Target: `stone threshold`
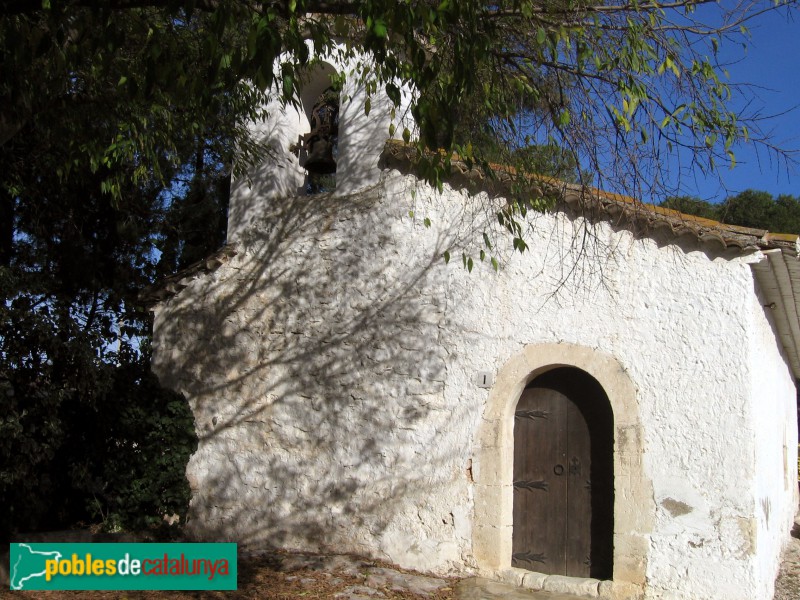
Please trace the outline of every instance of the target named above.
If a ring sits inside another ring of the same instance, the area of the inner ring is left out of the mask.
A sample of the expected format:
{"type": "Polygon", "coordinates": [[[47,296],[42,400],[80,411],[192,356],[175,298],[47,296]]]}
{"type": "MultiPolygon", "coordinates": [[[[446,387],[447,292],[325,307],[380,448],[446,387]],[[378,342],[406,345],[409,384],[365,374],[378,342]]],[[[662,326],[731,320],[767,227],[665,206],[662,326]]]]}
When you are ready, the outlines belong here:
{"type": "Polygon", "coordinates": [[[641,597],[642,590],[637,586],[611,580],[601,580],[590,578],[572,577],[547,574],[510,567],[498,570],[490,574],[490,578],[500,582],[529,590],[568,595],[580,598],[597,598],[605,600],[631,599],[641,597]]]}

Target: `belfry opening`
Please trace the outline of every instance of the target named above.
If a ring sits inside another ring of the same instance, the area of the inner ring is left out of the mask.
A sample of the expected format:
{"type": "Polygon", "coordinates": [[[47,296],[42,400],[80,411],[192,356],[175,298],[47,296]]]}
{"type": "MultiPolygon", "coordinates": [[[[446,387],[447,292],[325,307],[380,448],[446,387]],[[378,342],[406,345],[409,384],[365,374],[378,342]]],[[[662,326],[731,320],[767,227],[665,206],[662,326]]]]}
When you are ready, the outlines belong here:
{"type": "Polygon", "coordinates": [[[309,195],[333,191],[336,187],[336,179],[339,133],[340,97],[340,87],[335,69],[329,64],[322,62],[310,73],[308,81],[301,93],[301,100],[304,112],[308,120],[309,131],[299,137],[296,146],[301,165],[306,171],[305,193],[309,195]]]}

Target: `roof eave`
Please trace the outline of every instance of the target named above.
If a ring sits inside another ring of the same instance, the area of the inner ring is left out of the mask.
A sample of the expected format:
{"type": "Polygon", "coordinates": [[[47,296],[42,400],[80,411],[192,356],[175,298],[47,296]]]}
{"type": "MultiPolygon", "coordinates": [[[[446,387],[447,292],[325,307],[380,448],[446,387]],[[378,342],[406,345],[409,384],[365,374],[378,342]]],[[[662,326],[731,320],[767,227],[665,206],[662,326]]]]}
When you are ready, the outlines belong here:
{"type": "Polygon", "coordinates": [[[226,263],[241,251],[237,243],[225,245],[205,258],[200,260],[172,275],[164,278],[142,290],[138,296],[139,300],[151,309],[162,302],[174,296],[187,287],[193,279],[215,271],[221,266],[226,263]]]}
{"type": "MultiPolygon", "coordinates": [[[[770,233],[766,230],[726,224],[646,203],[632,197],[561,181],[546,176],[526,175],[533,194],[551,193],[561,198],[574,210],[581,214],[591,214],[597,217],[615,220],[623,219],[638,226],[639,231],[654,232],[665,228],[675,236],[692,235],[700,242],[718,244],[725,248],[734,248],[746,252],[775,248],[798,249],[798,235],[770,233]]],[[[513,168],[491,164],[492,176],[487,178],[478,168],[454,155],[451,159],[452,172],[447,182],[457,187],[466,187],[472,192],[484,191],[492,195],[504,195],[510,191],[509,183],[519,176],[513,168]]],[[[418,158],[416,146],[406,144],[397,140],[389,140],[385,146],[380,163],[383,168],[397,168],[403,172],[415,174],[415,162],[418,158]]]]}
{"type": "Polygon", "coordinates": [[[775,248],[762,251],[765,259],[750,265],[763,296],[764,307],[772,312],[776,333],[784,350],[786,357],[795,379],[800,379],[800,263],[797,250],[788,248],[775,248]]]}

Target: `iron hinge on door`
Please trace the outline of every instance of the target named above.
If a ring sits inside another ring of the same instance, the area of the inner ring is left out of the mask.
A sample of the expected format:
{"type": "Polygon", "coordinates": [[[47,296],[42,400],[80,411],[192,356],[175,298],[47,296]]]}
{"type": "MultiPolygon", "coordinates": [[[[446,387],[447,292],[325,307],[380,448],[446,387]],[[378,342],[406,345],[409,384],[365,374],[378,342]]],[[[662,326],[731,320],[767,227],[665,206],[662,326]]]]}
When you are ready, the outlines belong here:
{"type": "Polygon", "coordinates": [[[548,483],[544,480],[534,481],[529,481],[522,480],[516,481],[513,484],[514,489],[525,489],[531,491],[536,489],[541,490],[547,491],[548,487],[548,483]]]}
{"type": "Polygon", "coordinates": [[[543,553],[533,553],[529,551],[524,552],[516,553],[512,555],[512,565],[523,562],[531,564],[538,562],[543,564],[546,563],[547,559],[546,555],[543,553]]]}
{"type": "Polygon", "coordinates": [[[550,414],[547,411],[539,410],[519,410],[515,412],[515,418],[518,419],[526,418],[527,419],[537,419],[535,418],[548,419],[550,414]]]}

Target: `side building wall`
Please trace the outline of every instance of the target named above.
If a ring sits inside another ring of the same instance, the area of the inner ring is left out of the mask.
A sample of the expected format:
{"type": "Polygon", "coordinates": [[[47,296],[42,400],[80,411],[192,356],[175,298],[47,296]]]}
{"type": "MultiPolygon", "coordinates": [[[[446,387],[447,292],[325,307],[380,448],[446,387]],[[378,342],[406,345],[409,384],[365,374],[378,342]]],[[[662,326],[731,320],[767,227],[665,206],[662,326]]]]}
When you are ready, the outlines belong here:
{"type": "Polygon", "coordinates": [[[759,292],[752,297],[749,342],[751,384],[756,441],[755,465],[756,530],[754,543],[759,550],[755,576],[761,597],[772,597],[782,545],[785,540],[786,532],[791,530],[798,504],[797,457],[798,432],[796,416],[797,412],[795,381],[783,358],[772,322],[771,308],[762,299],[759,292]]]}
{"type": "MultiPolygon", "coordinates": [[[[476,480],[487,476],[475,462],[491,390],[481,385],[526,346],[568,344],[615,358],[636,392],[628,418],[638,419],[636,453],[623,456],[645,474],[652,505],[637,506],[639,480],[616,480],[616,501],[631,513],[629,536],[642,539],[640,574],[614,573],[652,598],[767,599],[759,570],[768,571],[781,544],[778,525],[754,542],[759,504],[766,496],[785,521],[786,504],[773,484],[757,485],[757,468],[775,469],[770,456],[756,462],[757,435],[765,434],[766,423],[754,431],[752,336],[754,289],[747,261],[702,250],[694,240],[654,240],[560,211],[533,217],[527,253],[499,254],[499,273],[478,259],[478,246],[473,246],[474,270],[467,272],[454,248],[501,237],[487,197],[474,199],[449,188],[440,196],[410,177],[385,171],[379,184],[359,194],[285,198],[267,203],[260,218],[237,237],[238,254],[217,270],[188,282],[188,287],[156,308],[153,366],[163,383],[186,394],[195,415],[200,444],[186,471],[193,490],[189,528],[200,538],[375,555],[407,567],[442,573],[490,572],[476,552],[476,480]],[[441,259],[446,249],[455,252],[449,265],[441,259]]],[[[775,390],[785,408],[786,387],[775,390]]],[[[628,444],[617,431],[617,448],[628,444]]]]}

